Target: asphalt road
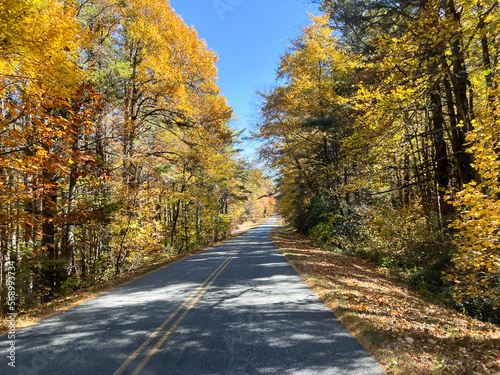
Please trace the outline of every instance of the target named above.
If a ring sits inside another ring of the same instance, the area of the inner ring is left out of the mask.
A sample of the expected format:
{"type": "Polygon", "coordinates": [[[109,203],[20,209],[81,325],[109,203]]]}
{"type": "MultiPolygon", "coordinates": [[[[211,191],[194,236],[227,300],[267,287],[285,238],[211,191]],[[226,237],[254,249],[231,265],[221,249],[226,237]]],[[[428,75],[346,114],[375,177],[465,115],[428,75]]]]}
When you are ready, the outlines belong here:
{"type": "Polygon", "coordinates": [[[9,341],[6,336],[0,337],[0,374],[63,374],[67,375],[130,374],[230,374],[351,374],[383,374],[382,370],[296,273],[268,238],[275,219],[264,225],[238,238],[171,265],[50,318],[16,332],[15,353],[15,368],[8,366],[9,341]]]}

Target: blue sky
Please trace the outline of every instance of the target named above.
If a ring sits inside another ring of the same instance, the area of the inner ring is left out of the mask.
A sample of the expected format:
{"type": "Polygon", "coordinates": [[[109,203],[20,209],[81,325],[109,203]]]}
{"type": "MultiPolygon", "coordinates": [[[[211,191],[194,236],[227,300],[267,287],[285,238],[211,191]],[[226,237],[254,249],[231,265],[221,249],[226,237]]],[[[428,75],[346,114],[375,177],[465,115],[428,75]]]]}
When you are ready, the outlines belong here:
{"type": "MultiPolygon", "coordinates": [[[[274,83],[276,69],[280,56],[290,43],[289,39],[295,38],[300,32],[300,28],[310,22],[306,12],[318,14],[318,7],[309,0],[170,0],[170,4],[188,25],[192,25],[198,31],[199,37],[205,40],[209,48],[215,51],[219,57],[218,66],[219,84],[222,94],[226,96],[229,104],[234,110],[239,119],[239,123],[233,126],[238,130],[252,128],[255,116],[256,99],[255,90],[268,87],[274,83]]],[[[246,157],[252,158],[255,145],[247,142],[243,146],[246,157]]]]}

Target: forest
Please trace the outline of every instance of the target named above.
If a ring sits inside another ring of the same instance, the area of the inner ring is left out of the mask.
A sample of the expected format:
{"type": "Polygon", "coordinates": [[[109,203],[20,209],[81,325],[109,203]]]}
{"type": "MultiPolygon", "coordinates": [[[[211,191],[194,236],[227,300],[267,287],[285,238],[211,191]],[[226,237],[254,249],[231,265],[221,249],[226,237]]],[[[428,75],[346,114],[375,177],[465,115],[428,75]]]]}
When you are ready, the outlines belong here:
{"type": "Polygon", "coordinates": [[[241,134],[232,129],[233,112],[217,85],[217,56],[164,0],[12,0],[0,2],[0,274],[2,302],[8,298],[9,265],[15,264],[17,308],[28,308],[135,269],[226,238],[239,223],[273,215],[275,199],[280,216],[328,250],[366,258],[404,280],[423,295],[484,320],[500,322],[500,11],[498,0],[311,0],[321,10],[291,43],[280,58],[273,87],[257,92],[261,104],[252,136],[261,142],[260,155],[272,172],[272,179],[240,155],[241,134]]]}
{"type": "Polygon", "coordinates": [[[481,319],[500,322],[500,112],[499,66],[500,50],[500,16],[498,0],[406,0],[400,1],[324,0],[316,1],[324,12],[323,16],[311,16],[311,21],[280,58],[274,88],[259,93],[262,103],[255,136],[265,142],[259,153],[277,170],[278,206],[281,214],[301,232],[309,235],[327,249],[368,258],[407,281],[422,294],[481,319]]]}
{"type": "Polygon", "coordinates": [[[7,296],[14,269],[16,286],[16,308],[20,311],[128,271],[225,238],[241,221],[254,220],[273,214],[272,182],[257,169],[242,159],[238,151],[241,136],[229,126],[234,114],[217,85],[217,56],[171,8],[167,1],[149,0],[118,1],[112,0],[65,1],[60,0],[11,0],[0,2],[0,241],[2,312],[8,313],[7,296]]]}

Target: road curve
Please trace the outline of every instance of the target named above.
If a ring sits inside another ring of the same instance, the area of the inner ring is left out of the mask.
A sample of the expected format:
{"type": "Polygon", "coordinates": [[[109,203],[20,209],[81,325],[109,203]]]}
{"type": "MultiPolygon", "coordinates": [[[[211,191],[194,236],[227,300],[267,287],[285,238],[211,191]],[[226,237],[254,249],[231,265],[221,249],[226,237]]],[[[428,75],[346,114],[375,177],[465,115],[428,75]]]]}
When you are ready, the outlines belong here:
{"type": "Polygon", "coordinates": [[[111,375],[132,374],[229,374],[325,374],[374,375],[383,374],[382,370],[296,273],[269,239],[269,231],[276,222],[272,220],[240,237],[173,264],[31,326],[17,331],[15,346],[15,369],[8,365],[9,341],[6,336],[0,337],[0,374],[48,374],[52,375],[107,374],[111,375]]]}

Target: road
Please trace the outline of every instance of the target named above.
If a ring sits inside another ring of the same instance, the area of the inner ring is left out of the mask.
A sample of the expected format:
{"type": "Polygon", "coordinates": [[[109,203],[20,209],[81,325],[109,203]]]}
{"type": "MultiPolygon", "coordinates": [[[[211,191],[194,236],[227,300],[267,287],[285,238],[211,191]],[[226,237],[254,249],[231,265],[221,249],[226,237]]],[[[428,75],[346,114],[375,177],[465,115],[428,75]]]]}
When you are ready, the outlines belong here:
{"type": "Polygon", "coordinates": [[[297,274],[269,239],[269,231],[276,220],[272,220],[240,237],[173,264],[36,324],[17,331],[15,347],[16,369],[9,367],[7,336],[0,337],[1,353],[0,374],[87,374],[192,374],[196,375],[209,374],[329,374],[370,375],[383,374],[382,370],[297,274]]]}

